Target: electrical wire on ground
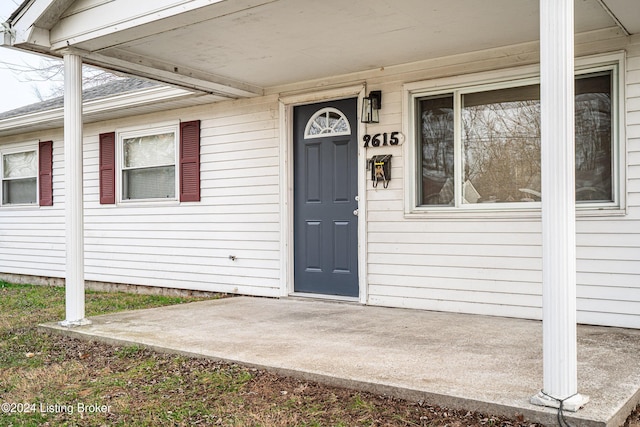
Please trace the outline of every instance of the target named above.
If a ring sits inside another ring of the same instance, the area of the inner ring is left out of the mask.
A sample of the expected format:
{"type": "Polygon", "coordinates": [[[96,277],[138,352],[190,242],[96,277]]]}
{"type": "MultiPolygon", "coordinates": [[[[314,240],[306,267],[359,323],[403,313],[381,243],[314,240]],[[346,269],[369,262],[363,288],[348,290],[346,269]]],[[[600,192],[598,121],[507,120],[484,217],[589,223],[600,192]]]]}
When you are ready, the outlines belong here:
{"type": "Polygon", "coordinates": [[[563,405],[565,401],[577,395],[577,393],[573,395],[569,396],[564,399],[559,399],[548,394],[541,390],[541,393],[549,398],[559,402],[559,405],[557,415],[557,419],[559,427],[573,427],[565,418],[563,410],[563,405]]]}

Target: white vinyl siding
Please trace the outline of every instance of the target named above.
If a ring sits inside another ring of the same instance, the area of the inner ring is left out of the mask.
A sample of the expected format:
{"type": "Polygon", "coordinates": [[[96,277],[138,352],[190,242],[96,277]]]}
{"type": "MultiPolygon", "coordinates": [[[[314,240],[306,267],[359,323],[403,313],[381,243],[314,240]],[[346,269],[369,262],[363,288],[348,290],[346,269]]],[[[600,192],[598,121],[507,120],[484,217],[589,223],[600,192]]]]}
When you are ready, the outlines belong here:
{"type": "MultiPolygon", "coordinates": [[[[280,279],[279,233],[280,229],[278,163],[277,98],[271,97],[232,103],[224,103],[119,120],[115,123],[85,125],[84,137],[85,279],[94,281],[270,296],[279,295],[280,279]],[[201,119],[201,202],[181,204],[177,201],[162,203],[133,203],[118,205],[100,205],[98,175],[98,136],[114,127],[125,128],[175,120],[187,121],[193,119],[201,119]]],[[[64,278],[65,271],[63,142],[61,134],[54,141],[54,208],[39,209],[14,207],[0,210],[0,272],[5,273],[64,278]]],[[[20,146],[5,144],[2,148],[20,149],[20,146]]],[[[41,138],[52,138],[50,133],[41,138]]]]}
{"type": "Polygon", "coordinates": [[[85,206],[85,272],[88,280],[270,296],[279,294],[279,262],[278,136],[276,127],[277,119],[270,111],[278,105],[275,99],[263,98],[234,104],[222,103],[188,111],[188,116],[180,110],[134,119],[117,125],[122,127],[149,124],[164,120],[178,119],[182,121],[201,119],[201,202],[184,204],[175,201],[166,203],[105,205],[98,204],[98,134],[109,129],[101,128],[85,134],[85,174],[92,179],[86,183],[87,199],[85,206]]]}
{"type": "MultiPolygon", "coordinates": [[[[50,134],[45,138],[50,139],[54,135],[53,154],[54,158],[53,169],[53,188],[55,204],[49,207],[38,207],[36,199],[36,205],[7,206],[0,209],[0,273],[4,273],[50,277],[60,277],[64,275],[65,263],[64,206],[61,202],[64,188],[64,177],[62,143],[61,134],[55,135],[50,134]]],[[[0,142],[0,151],[14,152],[34,150],[34,142],[25,143],[0,142]]]]}

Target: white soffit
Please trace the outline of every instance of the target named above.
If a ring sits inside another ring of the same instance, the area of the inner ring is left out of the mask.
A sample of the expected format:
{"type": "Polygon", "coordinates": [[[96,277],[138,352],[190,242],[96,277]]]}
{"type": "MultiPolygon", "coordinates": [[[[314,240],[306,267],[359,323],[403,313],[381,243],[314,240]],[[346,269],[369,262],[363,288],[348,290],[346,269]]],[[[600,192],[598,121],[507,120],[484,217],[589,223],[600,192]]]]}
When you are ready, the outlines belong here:
{"type": "MultiPolygon", "coordinates": [[[[180,64],[189,68],[226,76],[261,87],[267,87],[411,62],[539,40],[539,0],[428,0],[349,0],[325,0],[321,3],[309,0],[277,0],[251,8],[136,39],[112,44],[99,49],[99,53],[107,57],[136,59],[143,63],[180,64]]],[[[614,21],[596,0],[576,0],[576,32],[584,32],[616,26],[614,21]]]]}
{"type": "Polygon", "coordinates": [[[636,0],[601,0],[605,7],[610,11],[629,34],[640,34],[640,1],[636,0]]]}

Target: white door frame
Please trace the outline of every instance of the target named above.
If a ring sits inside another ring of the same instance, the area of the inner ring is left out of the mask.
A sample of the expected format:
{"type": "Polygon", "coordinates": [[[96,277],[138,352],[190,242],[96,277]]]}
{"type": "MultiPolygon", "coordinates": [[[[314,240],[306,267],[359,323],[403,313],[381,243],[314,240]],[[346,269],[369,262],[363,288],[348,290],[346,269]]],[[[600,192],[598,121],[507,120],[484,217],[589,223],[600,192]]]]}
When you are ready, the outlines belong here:
{"type": "MultiPolygon", "coordinates": [[[[367,260],[366,256],[367,240],[366,213],[366,151],[360,142],[360,136],[366,132],[365,125],[359,122],[359,115],[367,86],[363,83],[358,85],[354,85],[320,91],[301,93],[293,95],[281,95],[279,99],[279,120],[280,138],[279,163],[280,185],[280,296],[285,297],[294,293],[294,250],[293,246],[294,238],[293,229],[294,219],[293,186],[294,169],[293,146],[294,142],[293,127],[293,111],[295,106],[334,100],[357,97],[357,125],[351,127],[357,130],[358,158],[358,165],[357,169],[358,177],[358,261],[359,295],[357,299],[361,304],[366,304],[368,300],[367,277],[367,260]]],[[[331,297],[322,295],[324,299],[331,297]]]]}

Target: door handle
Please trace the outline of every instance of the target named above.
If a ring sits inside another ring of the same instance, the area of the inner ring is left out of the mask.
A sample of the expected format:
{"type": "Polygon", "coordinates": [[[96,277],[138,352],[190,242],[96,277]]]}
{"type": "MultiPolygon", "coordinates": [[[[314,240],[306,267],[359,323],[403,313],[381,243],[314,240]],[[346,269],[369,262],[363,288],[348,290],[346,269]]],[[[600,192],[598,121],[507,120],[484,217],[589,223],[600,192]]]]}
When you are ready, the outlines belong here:
{"type": "Polygon", "coordinates": [[[358,216],[358,209],[355,209],[353,212],[354,217],[355,216],[358,216]]]}

